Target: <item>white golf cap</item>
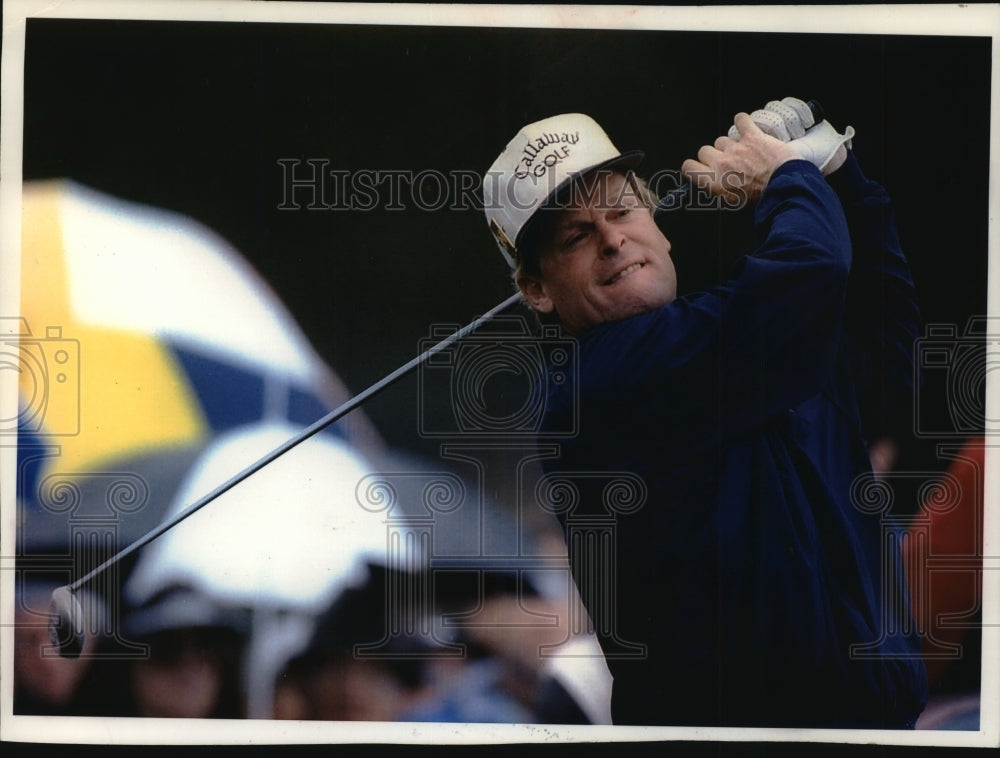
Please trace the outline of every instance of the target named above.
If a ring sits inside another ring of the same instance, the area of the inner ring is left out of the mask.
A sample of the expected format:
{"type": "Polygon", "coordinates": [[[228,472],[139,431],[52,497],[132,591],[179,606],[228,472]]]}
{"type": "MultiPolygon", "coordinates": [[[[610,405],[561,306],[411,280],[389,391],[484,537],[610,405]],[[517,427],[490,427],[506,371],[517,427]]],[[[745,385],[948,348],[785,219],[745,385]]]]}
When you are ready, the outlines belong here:
{"type": "Polygon", "coordinates": [[[564,189],[580,178],[600,169],[625,170],[635,168],[645,156],[641,151],[620,152],[599,125],[589,116],[577,112],[553,116],[524,126],[507,145],[485,174],[483,185],[484,208],[490,229],[510,267],[516,268],[519,256],[518,246],[530,221],[539,209],[550,205],[564,189]]]}

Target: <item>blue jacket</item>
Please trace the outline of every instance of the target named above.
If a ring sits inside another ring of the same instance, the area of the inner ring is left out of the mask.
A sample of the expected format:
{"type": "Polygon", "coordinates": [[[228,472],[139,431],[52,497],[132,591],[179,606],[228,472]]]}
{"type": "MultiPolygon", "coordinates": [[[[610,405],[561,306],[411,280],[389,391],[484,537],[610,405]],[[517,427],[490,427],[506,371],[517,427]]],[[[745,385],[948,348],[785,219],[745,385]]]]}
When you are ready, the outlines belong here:
{"type": "Polygon", "coordinates": [[[778,167],[753,213],[760,245],[740,262],[733,278],[709,291],[680,298],[659,310],[592,329],[579,339],[579,372],[548,384],[542,432],[559,441],[560,456],[542,462],[547,477],[572,482],[581,500],[559,514],[567,535],[572,570],[614,676],[612,710],[615,723],[743,726],[902,727],[913,723],[926,701],[926,681],[893,529],[861,487],[871,473],[861,408],[912,393],[912,345],[921,327],[911,279],[896,236],[889,198],[881,187],[865,178],[853,154],[829,183],[811,163],[795,160],[778,167]],[[631,503],[615,502],[615,476],[632,488],[631,503]]]}

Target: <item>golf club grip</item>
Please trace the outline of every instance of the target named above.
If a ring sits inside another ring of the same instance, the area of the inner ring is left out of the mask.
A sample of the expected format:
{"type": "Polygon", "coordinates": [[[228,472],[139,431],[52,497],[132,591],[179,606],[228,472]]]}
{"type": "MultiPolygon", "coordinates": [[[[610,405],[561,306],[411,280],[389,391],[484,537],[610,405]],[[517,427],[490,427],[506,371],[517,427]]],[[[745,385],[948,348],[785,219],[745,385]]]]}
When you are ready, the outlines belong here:
{"type": "MultiPolygon", "coordinates": [[[[693,194],[693,185],[685,179],[678,187],[669,191],[658,198],[654,211],[654,216],[658,218],[661,214],[675,210],[681,210],[690,206],[693,194]]],[[[814,124],[818,124],[825,119],[825,114],[821,105],[814,98],[805,102],[814,116],[814,124]]]]}

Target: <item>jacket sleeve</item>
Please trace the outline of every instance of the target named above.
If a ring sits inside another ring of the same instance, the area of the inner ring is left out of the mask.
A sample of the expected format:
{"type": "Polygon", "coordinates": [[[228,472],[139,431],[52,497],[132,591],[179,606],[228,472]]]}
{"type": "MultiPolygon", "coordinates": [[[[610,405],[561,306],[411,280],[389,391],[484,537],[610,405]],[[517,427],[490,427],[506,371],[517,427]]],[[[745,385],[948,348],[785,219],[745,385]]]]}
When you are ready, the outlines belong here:
{"type": "Polygon", "coordinates": [[[683,430],[684,452],[717,444],[725,437],[733,436],[814,395],[829,380],[837,354],[851,254],[850,239],[841,204],[823,176],[811,163],[794,159],[776,169],[753,213],[761,243],[742,261],[735,276],[720,287],[697,296],[681,298],[655,312],[601,327],[587,339],[587,360],[582,367],[583,388],[581,400],[587,407],[615,406],[611,412],[624,423],[622,403],[608,403],[608,398],[639,392],[663,402],[641,404],[643,419],[632,419],[637,424],[653,421],[683,430]]]}
{"type": "Polygon", "coordinates": [[[863,429],[870,441],[884,435],[894,436],[910,429],[913,395],[915,388],[914,344],[923,326],[911,273],[900,243],[892,202],[885,189],[865,176],[853,152],[849,152],[847,162],[828,180],[843,204],[854,251],[847,292],[844,326],[863,429]]]}

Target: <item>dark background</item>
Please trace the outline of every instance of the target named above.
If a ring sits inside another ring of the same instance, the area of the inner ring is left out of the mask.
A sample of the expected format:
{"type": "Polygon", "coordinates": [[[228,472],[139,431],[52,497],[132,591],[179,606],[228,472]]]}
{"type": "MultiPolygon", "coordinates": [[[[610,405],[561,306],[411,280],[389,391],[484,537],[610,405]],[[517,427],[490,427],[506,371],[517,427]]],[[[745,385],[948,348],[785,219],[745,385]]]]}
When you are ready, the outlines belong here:
{"type": "MultiPolygon", "coordinates": [[[[183,212],[208,225],[239,249],[285,301],[318,351],[356,393],[415,355],[432,324],[464,324],[512,293],[508,272],[478,209],[387,211],[279,210],[285,190],[281,159],[321,159],[340,170],[484,171],[522,124],[560,112],[581,110],[597,118],[620,149],[644,148],[647,172],[674,168],[729,127],[733,114],[787,95],[820,100],[835,127],[855,126],[855,150],[869,176],[885,185],[896,202],[899,225],[927,321],[963,324],[986,309],[990,38],[924,36],[514,29],[29,19],[25,38],[24,179],[68,177],[113,195],[183,212]]],[[[728,262],[751,246],[747,213],[685,213],[664,222],[685,292],[722,277],[728,262]]],[[[416,417],[416,382],[407,380],[367,404],[367,412],[390,444],[432,455],[438,442],[419,438],[416,417]]],[[[901,467],[937,466],[932,440],[906,438],[901,467]]],[[[945,378],[937,375],[924,390],[945,427],[945,378]]]]}

